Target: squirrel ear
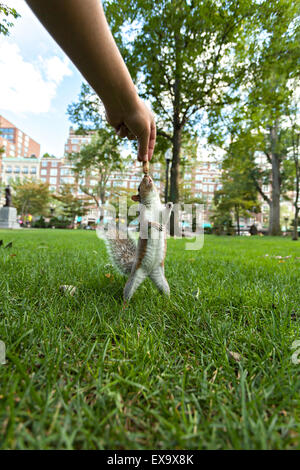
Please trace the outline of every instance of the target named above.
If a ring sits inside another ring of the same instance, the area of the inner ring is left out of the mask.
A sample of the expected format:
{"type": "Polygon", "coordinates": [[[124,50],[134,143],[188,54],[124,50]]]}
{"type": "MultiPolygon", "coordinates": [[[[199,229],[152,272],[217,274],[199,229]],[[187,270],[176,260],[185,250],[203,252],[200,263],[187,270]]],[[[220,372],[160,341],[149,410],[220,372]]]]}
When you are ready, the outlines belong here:
{"type": "Polygon", "coordinates": [[[133,195],[131,198],[132,200],[136,202],[140,202],[140,196],[138,195],[133,195]]]}

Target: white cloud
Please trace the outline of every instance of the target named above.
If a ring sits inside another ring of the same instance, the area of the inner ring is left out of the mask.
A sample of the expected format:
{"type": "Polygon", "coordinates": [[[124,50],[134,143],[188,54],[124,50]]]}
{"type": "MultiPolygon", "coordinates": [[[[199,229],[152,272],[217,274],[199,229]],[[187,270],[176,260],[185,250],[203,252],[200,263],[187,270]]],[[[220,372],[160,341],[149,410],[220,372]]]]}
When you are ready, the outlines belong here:
{"type": "Polygon", "coordinates": [[[56,55],[46,58],[39,57],[35,62],[25,60],[22,56],[21,51],[18,45],[5,38],[1,38],[0,43],[0,75],[1,79],[0,94],[0,103],[1,109],[12,111],[16,113],[28,112],[35,113],[47,113],[50,109],[52,100],[55,98],[58,87],[64,78],[73,74],[70,67],[70,62],[66,57],[62,59],[56,55]]]}

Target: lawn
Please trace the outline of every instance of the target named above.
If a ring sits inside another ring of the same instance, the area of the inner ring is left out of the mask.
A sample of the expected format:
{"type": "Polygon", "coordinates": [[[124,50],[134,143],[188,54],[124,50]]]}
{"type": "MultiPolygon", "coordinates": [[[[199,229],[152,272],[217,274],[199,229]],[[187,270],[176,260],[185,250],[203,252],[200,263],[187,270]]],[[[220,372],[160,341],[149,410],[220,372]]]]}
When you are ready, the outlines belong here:
{"type": "Polygon", "coordinates": [[[92,231],[33,230],[1,231],[0,237],[6,243],[14,241],[11,249],[0,248],[0,339],[6,343],[7,363],[0,366],[0,448],[7,449],[294,449],[300,447],[300,366],[292,362],[292,342],[300,339],[300,242],[264,237],[240,238],[207,236],[202,251],[184,251],[184,240],[169,240],[166,270],[171,289],[170,301],[159,295],[148,280],[138,291],[127,309],[122,308],[122,291],[125,280],[110,267],[103,243],[92,231]],[[75,296],[61,292],[59,288],[63,284],[77,286],[75,296]],[[292,256],[280,259],[274,256],[292,256]]]}

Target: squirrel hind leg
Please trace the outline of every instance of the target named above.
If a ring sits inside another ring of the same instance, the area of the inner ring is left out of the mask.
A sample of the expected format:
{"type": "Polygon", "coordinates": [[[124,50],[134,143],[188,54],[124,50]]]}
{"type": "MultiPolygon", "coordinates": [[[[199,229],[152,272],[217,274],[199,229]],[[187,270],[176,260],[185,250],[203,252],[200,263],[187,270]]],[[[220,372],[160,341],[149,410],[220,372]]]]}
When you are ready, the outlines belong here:
{"type": "Polygon", "coordinates": [[[161,265],[152,271],[149,276],[158,289],[158,290],[164,294],[169,297],[170,295],[170,290],[169,285],[166,278],[164,274],[164,269],[161,265]]]}
{"type": "Polygon", "coordinates": [[[126,283],[124,290],[124,296],[123,296],[125,301],[129,301],[137,289],[144,280],[146,277],[146,275],[142,268],[138,268],[138,269],[132,272],[126,283]]]}

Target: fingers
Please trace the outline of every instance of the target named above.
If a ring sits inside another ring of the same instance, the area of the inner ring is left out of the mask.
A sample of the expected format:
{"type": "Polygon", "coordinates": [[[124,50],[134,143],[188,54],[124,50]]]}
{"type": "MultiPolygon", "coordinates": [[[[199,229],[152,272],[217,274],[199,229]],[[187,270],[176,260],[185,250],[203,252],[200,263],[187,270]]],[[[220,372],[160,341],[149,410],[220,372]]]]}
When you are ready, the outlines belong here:
{"type": "Polygon", "coordinates": [[[138,100],[136,107],[133,111],[124,115],[120,113],[112,112],[110,110],[106,110],[107,120],[115,129],[117,134],[120,138],[127,138],[130,140],[138,139],[138,161],[147,161],[152,159],[156,140],[156,127],[154,117],[152,113],[142,101],[138,100]]]}
{"type": "Polygon", "coordinates": [[[119,137],[124,138],[126,137],[127,138],[130,140],[135,140],[136,138],[136,136],[132,134],[132,133],[127,127],[125,124],[121,124],[117,129],[116,127],[116,132],[119,137]]]}
{"type": "Polygon", "coordinates": [[[147,161],[148,159],[149,141],[150,133],[150,129],[145,129],[145,130],[142,135],[138,138],[138,160],[141,161],[147,161]]]}
{"type": "Polygon", "coordinates": [[[153,119],[151,123],[151,129],[144,133],[144,135],[140,138],[138,139],[139,143],[138,160],[143,161],[151,160],[154,150],[156,139],[156,127],[155,122],[153,119]]]}
{"type": "Polygon", "coordinates": [[[148,160],[152,160],[151,159],[153,155],[155,145],[156,141],[156,125],[154,119],[151,124],[151,128],[149,141],[148,152],[148,160]]]}

